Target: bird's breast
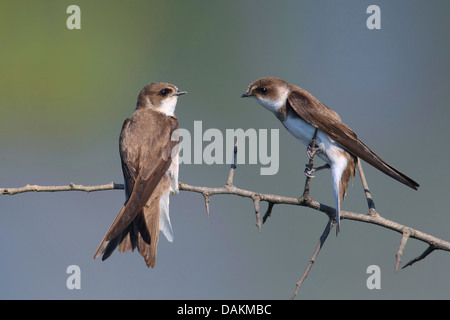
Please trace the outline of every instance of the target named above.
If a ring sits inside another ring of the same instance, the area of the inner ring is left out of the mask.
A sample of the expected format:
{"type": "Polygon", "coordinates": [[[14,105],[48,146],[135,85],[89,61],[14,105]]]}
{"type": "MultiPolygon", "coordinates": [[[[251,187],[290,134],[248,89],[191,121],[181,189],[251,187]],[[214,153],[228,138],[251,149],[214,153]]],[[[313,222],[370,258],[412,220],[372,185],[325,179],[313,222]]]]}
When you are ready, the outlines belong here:
{"type": "MultiPolygon", "coordinates": [[[[305,121],[299,117],[288,116],[283,123],[287,130],[297,139],[306,145],[310,144],[314,134],[316,128],[305,121]]],[[[321,139],[320,135],[321,131],[319,131],[316,138],[316,144],[319,144],[321,139]]]]}
{"type": "MultiPolygon", "coordinates": [[[[310,144],[313,138],[316,128],[299,117],[297,116],[288,115],[284,121],[282,122],[286,129],[298,140],[307,146],[310,144]]],[[[319,129],[316,136],[316,144],[321,151],[318,155],[319,157],[328,163],[331,163],[329,153],[333,154],[338,150],[343,150],[335,141],[331,139],[324,133],[319,129]]]]}

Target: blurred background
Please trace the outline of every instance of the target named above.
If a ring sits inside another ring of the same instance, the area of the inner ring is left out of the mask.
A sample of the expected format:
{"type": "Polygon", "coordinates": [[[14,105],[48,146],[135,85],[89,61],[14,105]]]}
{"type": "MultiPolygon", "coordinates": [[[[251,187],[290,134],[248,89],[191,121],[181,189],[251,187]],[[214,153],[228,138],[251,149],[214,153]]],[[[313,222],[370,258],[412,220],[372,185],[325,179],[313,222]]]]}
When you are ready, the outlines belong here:
{"type": "MultiPolygon", "coordinates": [[[[236,1],[179,0],[159,1],[30,1],[3,1],[0,6],[0,187],[18,187],[28,184],[49,185],[123,183],[117,143],[123,120],[132,114],[138,93],[146,84],[156,81],[171,82],[190,93],[179,100],[176,113],[181,126],[192,132],[194,121],[202,121],[203,129],[280,129],[280,169],[275,176],[260,176],[260,164],[237,166],[234,183],[244,189],[295,197],[302,193],[304,182],[305,147],[294,139],[275,117],[252,100],[239,98],[251,81],[263,76],[275,76],[302,87],[340,114],[341,118],[381,157],[422,185],[416,192],[366,165],[365,172],[379,213],[386,218],[450,241],[448,198],[449,175],[448,159],[450,80],[449,1],[266,1],[258,0],[236,1]],[[381,30],[368,30],[366,7],[376,3],[381,9],[381,30]],[[73,3],[81,8],[81,30],[68,30],[66,8],[73,3]]],[[[0,299],[289,299],[312,254],[327,221],[326,215],[304,208],[277,204],[260,234],[256,228],[252,200],[233,196],[214,196],[211,200],[211,216],[207,218],[202,195],[183,191],[171,199],[171,216],[175,237],[173,244],[160,237],[156,269],[148,269],[139,253],[113,254],[107,261],[93,260],[94,252],[124,201],[123,190],[96,192],[29,193],[0,197],[0,299]],[[74,264],[81,268],[81,290],[66,289],[67,267],[74,264]]],[[[450,299],[450,254],[438,251],[414,265],[394,274],[395,257],[402,235],[373,225],[344,220],[337,238],[333,230],[296,299],[450,299]],[[381,290],[369,290],[366,285],[369,265],[381,267],[381,290]]],[[[180,166],[180,180],[188,184],[215,187],[225,185],[230,165],[185,164],[180,166]]],[[[333,206],[330,172],[320,172],[312,183],[312,198],[333,206]]],[[[349,211],[368,212],[358,175],[341,208],[349,211]]],[[[410,238],[403,254],[403,264],[422,253],[427,245],[410,238]]]]}

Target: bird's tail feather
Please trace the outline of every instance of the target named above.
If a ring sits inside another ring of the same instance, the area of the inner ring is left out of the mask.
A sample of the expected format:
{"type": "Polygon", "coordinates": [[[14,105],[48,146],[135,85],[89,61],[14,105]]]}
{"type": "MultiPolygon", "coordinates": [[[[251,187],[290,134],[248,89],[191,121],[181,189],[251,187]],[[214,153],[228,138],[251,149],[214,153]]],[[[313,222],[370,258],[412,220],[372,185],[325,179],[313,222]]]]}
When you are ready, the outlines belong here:
{"type": "Polygon", "coordinates": [[[340,204],[341,200],[340,187],[340,182],[342,174],[341,170],[337,170],[334,166],[331,167],[332,173],[332,180],[334,195],[335,202],[336,218],[336,235],[339,233],[340,229],[340,204]]]}
{"type": "Polygon", "coordinates": [[[387,175],[404,184],[415,190],[420,186],[418,183],[383,160],[361,141],[358,140],[360,151],[358,155],[359,157],[374,167],[381,171],[387,175]]]}
{"type": "Polygon", "coordinates": [[[171,224],[169,212],[169,197],[170,193],[171,192],[167,191],[161,195],[160,202],[159,228],[169,242],[173,242],[173,230],[171,224]]]}

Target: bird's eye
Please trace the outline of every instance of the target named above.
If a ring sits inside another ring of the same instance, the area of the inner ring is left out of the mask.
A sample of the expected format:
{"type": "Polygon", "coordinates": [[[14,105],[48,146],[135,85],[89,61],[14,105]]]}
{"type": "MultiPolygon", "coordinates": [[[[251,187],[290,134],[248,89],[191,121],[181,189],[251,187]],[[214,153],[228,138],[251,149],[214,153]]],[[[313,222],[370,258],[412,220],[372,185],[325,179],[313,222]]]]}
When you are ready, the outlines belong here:
{"type": "Polygon", "coordinates": [[[165,89],[164,89],[160,91],[160,93],[162,96],[166,96],[169,92],[169,90],[165,89]]]}
{"type": "Polygon", "coordinates": [[[261,89],[260,87],[260,91],[262,94],[266,94],[268,91],[268,89],[266,87],[262,87],[261,89]]]}

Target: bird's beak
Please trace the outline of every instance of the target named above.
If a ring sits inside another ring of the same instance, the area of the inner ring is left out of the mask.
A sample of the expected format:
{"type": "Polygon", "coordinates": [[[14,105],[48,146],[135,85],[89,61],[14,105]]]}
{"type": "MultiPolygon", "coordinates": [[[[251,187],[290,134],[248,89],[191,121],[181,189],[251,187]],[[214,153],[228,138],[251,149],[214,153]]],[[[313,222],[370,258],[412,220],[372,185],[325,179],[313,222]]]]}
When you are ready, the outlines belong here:
{"type": "Polygon", "coordinates": [[[247,97],[251,97],[252,95],[247,92],[243,94],[242,93],[241,98],[247,97]]]}
{"type": "Polygon", "coordinates": [[[183,91],[178,91],[178,92],[173,95],[179,96],[187,93],[189,92],[183,91]]]}

